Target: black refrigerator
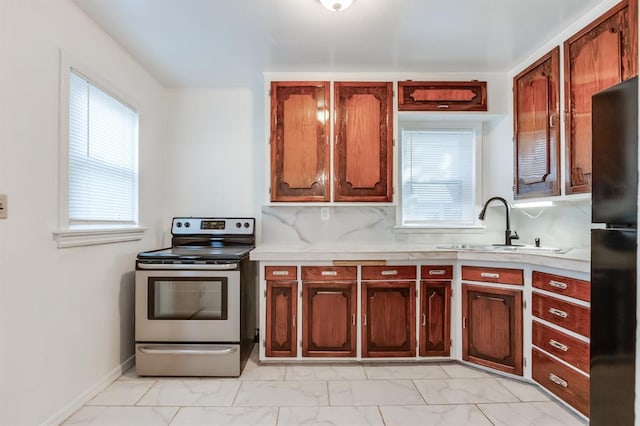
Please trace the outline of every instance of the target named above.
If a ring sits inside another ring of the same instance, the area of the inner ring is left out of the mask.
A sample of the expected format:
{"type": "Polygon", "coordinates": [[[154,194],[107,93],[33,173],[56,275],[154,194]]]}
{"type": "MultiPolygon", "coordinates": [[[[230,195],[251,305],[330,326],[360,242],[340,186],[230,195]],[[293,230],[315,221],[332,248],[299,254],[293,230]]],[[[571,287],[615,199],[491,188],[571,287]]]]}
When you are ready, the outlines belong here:
{"type": "Polygon", "coordinates": [[[638,83],[635,77],[596,94],[592,98],[592,216],[591,241],[591,307],[590,366],[590,425],[634,425],[636,333],[636,284],[638,177],[638,83]]]}

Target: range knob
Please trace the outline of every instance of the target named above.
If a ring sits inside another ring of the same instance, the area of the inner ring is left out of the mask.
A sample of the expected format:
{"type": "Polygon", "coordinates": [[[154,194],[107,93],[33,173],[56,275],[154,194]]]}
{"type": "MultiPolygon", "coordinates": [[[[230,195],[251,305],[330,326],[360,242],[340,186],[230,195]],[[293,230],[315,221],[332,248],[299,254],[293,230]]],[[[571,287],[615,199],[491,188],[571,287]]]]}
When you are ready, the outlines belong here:
{"type": "Polygon", "coordinates": [[[180,228],[182,227],[182,222],[177,222],[176,225],[179,229],[180,228]]]}
{"type": "Polygon", "coordinates": [[[249,228],[250,226],[249,222],[245,222],[244,225],[245,228],[249,228]]]}
{"type": "Polygon", "coordinates": [[[187,228],[191,227],[190,226],[190,222],[185,222],[184,226],[187,228]]]}
{"type": "Polygon", "coordinates": [[[237,228],[241,228],[242,225],[241,222],[236,222],[236,226],[237,228]]]}

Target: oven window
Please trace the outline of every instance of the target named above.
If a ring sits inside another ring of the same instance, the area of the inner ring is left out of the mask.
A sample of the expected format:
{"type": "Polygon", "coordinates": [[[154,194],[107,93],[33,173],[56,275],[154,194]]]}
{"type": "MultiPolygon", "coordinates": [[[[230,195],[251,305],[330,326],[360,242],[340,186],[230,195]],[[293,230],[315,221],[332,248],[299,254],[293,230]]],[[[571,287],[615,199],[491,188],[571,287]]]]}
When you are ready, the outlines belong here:
{"type": "Polygon", "coordinates": [[[148,320],[227,320],[228,313],[227,292],[227,277],[210,278],[198,277],[185,277],[181,278],[150,278],[148,282],[148,320]]]}

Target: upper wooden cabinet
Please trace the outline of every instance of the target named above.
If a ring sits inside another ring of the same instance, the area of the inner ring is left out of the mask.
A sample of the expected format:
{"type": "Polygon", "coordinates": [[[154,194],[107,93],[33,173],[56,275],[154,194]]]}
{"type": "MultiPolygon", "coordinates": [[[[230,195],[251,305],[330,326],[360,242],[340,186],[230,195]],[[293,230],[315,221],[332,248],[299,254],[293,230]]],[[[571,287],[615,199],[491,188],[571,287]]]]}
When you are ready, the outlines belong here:
{"type": "Polygon", "coordinates": [[[485,81],[447,82],[437,81],[433,82],[411,81],[398,81],[398,111],[487,111],[487,86],[485,81]]]}
{"type": "Polygon", "coordinates": [[[637,74],[637,0],[623,0],[618,4],[573,36],[564,43],[566,130],[566,155],[567,159],[566,194],[591,192],[591,95],[612,86],[637,74]]]}
{"type": "Polygon", "coordinates": [[[393,82],[334,82],[334,111],[329,110],[330,82],[271,82],[271,202],[318,202],[331,201],[329,181],[333,181],[333,202],[393,202],[393,82]],[[331,176],[331,162],[329,144],[330,137],[329,124],[332,111],[334,120],[333,176],[331,176]]]}
{"type": "Polygon", "coordinates": [[[393,86],[391,82],[336,82],[334,86],[335,124],[335,144],[334,163],[335,201],[377,201],[388,202],[392,201],[393,108],[393,86]]]}
{"type": "Polygon", "coordinates": [[[327,184],[329,167],[329,82],[271,82],[271,201],[329,201],[329,188],[327,184]]]}
{"type": "Polygon", "coordinates": [[[514,198],[518,199],[531,197],[560,195],[559,172],[560,121],[559,116],[560,80],[559,47],[557,47],[514,77],[513,83],[514,101],[514,151],[515,155],[514,186],[514,198]]]}

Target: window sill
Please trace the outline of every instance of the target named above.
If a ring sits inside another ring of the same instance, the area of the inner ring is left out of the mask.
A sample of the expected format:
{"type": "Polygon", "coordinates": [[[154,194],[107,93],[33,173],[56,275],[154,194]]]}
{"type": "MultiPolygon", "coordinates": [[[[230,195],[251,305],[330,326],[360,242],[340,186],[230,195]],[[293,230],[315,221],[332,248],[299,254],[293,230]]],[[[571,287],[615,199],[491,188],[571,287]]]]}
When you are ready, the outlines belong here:
{"type": "Polygon", "coordinates": [[[86,227],[81,227],[83,228],[58,230],[53,233],[54,238],[57,242],[57,248],[63,248],[103,244],[141,240],[147,228],[141,227],[106,228],[86,227]]]}
{"type": "Polygon", "coordinates": [[[430,225],[396,225],[394,228],[394,232],[399,233],[407,233],[405,234],[413,233],[417,234],[424,233],[445,234],[454,233],[466,234],[479,233],[484,233],[486,227],[483,225],[430,225]]]}

